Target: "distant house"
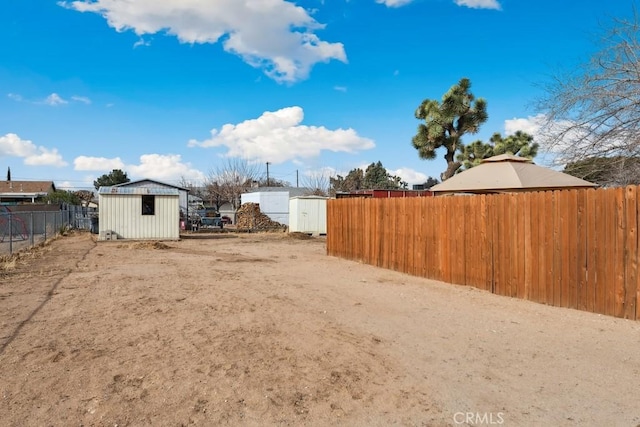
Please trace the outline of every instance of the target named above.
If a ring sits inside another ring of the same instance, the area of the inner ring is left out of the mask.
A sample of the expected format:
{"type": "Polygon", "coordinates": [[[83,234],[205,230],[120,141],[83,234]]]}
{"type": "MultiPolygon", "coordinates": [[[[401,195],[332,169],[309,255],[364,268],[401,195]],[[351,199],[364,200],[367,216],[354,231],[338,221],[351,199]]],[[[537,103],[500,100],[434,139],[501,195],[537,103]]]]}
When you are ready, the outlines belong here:
{"type": "Polygon", "coordinates": [[[30,204],[44,203],[44,198],[48,195],[56,191],[53,181],[16,181],[10,180],[8,181],[0,181],[0,204],[5,205],[30,204]]]}
{"type": "Polygon", "coordinates": [[[180,236],[180,200],[184,190],[186,208],[186,190],[180,187],[170,185],[151,180],[142,180],[134,182],[113,186],[100,187],[98,191],[99,201],[99,240],[129,239],[144,240],[178,240],[180,236]]]}

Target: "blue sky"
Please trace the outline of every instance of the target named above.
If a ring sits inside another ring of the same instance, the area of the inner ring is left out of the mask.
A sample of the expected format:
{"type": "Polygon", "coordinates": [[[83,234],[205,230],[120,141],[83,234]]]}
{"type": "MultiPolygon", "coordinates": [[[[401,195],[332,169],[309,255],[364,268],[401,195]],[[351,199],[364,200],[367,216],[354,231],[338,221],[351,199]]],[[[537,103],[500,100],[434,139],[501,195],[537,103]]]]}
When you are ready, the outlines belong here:
{"type": "Polygon", "coordinates": [[[40,0],[7,0],[0,3],[0,178],[10,166],[13,180],[53,180],[60,189],[92,188],[93,179],[116,168],[124,169],[132,179],[151,178],[171,183],[201,182],[229,157],[240,157],[269,168],[270,176],[295,184],[297,172],[302,185],[307,175],[342,173],[378,161],[413,185],[446,169],[441,155],[434,161],[420,160],[410,141],[419,123],[413,114],[424,98],[438,99],[463,76],[471,79],[473,94],[487,99],[489,118],[478,134],[465,137],[465,142],[489,138],[493,132],[510,133],[520,129],[535,134],[536,113],[531,106],[549,77],[561,70],[571,70],[597,49],[597,36],[613,17],[631,17],[633,1],[559,0],[97,0],[68,1],[40,0]]]}

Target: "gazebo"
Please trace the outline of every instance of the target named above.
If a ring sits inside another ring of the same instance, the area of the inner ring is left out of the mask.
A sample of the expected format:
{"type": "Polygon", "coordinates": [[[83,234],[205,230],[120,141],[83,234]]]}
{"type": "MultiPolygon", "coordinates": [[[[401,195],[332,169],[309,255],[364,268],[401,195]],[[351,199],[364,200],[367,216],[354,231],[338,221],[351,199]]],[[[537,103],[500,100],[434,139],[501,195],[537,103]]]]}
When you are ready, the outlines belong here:
{"type": "Polygon", "coordinates": [[[435,194],[460,193],[487,193],[537,191],[596,187],[596,184],[583,180],[561,172],[535,165],[531,160],[509,154],[503,154],[482,160],[481,164],[453,176],[445,181],[430,188],[435,194]]]}

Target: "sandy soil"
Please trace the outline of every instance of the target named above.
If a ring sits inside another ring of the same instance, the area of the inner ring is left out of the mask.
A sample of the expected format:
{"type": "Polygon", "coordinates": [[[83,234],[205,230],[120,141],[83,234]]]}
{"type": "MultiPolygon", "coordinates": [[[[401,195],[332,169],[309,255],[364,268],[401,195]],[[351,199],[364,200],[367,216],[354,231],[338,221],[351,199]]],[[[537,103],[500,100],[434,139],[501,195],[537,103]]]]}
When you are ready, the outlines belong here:
{"type": "Polygon", "coordinates": [[[2,264],[0,294],[0,424],[8,426],[49,426],[316,425],[374,426],[391,425],[525,425],[635,426],[640,424],[640,323],[495,296],[481,291],[413,277],[327,256],[323,239],[299,239],[280,234],[218,234],[208,239],[189,239],[166,243],[96,242],[91,234],[80,233],[59,239],[31,253],[2,264]]]}

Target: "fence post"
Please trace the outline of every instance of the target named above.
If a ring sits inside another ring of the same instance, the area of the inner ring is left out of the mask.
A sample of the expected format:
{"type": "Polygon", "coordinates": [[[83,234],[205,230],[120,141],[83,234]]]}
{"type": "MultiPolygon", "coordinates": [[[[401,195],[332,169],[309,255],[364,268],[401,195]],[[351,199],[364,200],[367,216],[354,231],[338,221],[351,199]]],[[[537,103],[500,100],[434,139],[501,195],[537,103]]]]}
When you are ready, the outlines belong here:
{"type": "Polygon", "coordinates": [[[43,222],[44,234],[44,239],[46,242],[47,236],[47,213],[48,212],[44,211],[44,218],[43,222]]]}
{"type": "Polygon", "coordinates": [[[30,246],[34,246],[34,223],[33,212],[30,212],[30,227],[29,234],[30,242],[30,246]]]}
{"type": "Polygon", "coordinates": [[[9,220],[9,251],[10,255],[13,254],[13,233],[12,222],[13,220],[12,215],[14,215],[10,212],[8,216],[9,220]]]}

